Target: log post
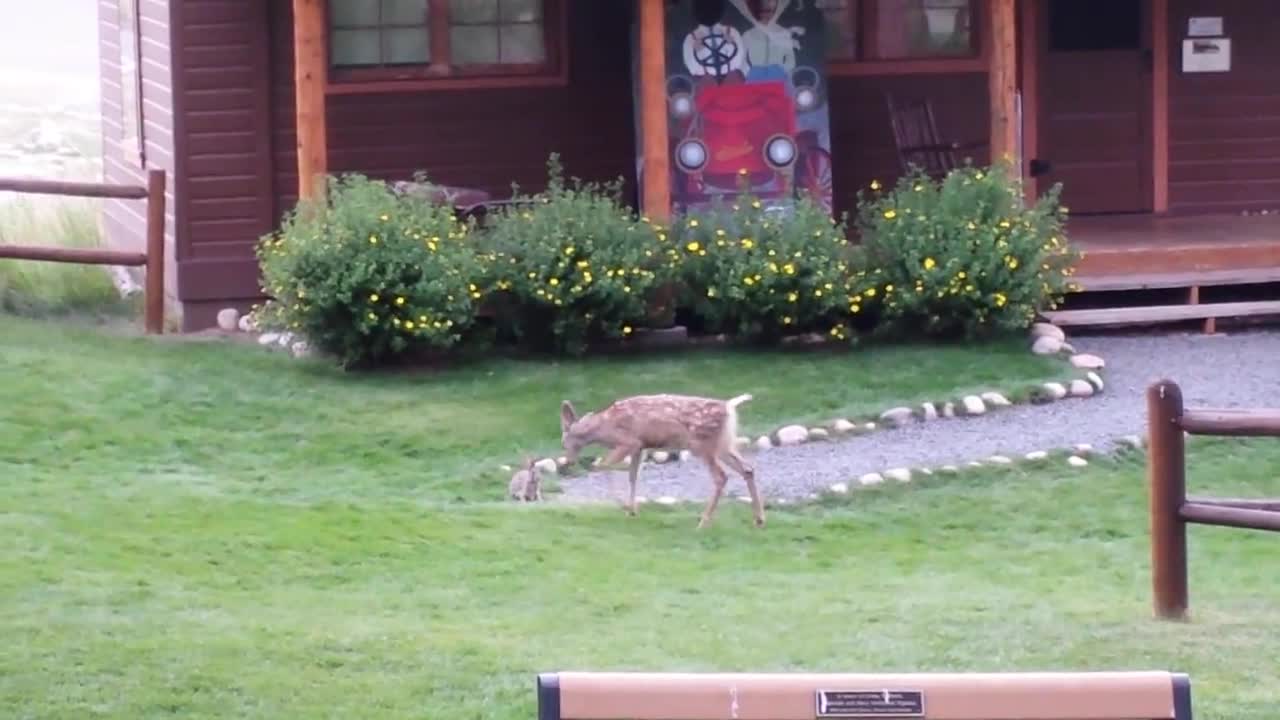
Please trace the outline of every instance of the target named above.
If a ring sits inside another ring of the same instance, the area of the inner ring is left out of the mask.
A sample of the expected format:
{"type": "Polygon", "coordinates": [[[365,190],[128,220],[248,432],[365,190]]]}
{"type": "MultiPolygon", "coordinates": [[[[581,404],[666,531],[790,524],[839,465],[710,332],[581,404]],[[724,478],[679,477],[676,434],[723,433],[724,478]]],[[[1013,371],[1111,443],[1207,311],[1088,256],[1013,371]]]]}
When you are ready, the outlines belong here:
{"type": "Polygon", "coordinates": [[[1148,428],[1148,475],[1153,595],[1155,614],[1162,619],[1184,619],[1188,608],[1187,551],[1186,524],[1180,513],[1186,500],[1185,479],[1185,442],[1180,420],[1183,413],[1183,401],[1180,388],[1175,382],[1165,380],[1151,385],[1147,392],[1148,428]]]}
{"type": "Polygon", "coordinates": [[[989,79],[990,127],[990,155],[993,164],[1009,162],[1011,176],[1016,177],[1021,171],[1021,160],[1018,147],[1018,116],[1016,108],[1017,78],[1017,57],[1015,0],[991,0],[988,4],[990,51],[988,74],[989,79]]]}
{"type": "Polygon", "coordinates": [[[640,52],[639,75],[641,113],[643,177],[641,201],[642,211],[653,220],[664,221],[670,216],[671,190],[666,91],[666,65],[665,0],[639,0],[639,44],[640,52]]]}
{"type": "Polygon", "coordinates": [[[324,0],[293,0],[296,126],[299,200],[310,199],[322,192],[327,171],[327,157],[325,99],[325,87],[327,80],[327,54],[324,0]]]}
{"type": "Polygon", "coordinates": [[[145,331],[149,334],[164,334],[166,249],[165,244],[166,198],[166,174],[164,170],[153,169],[148,172],[146,219],[146,255],[144,313],[145,331]]]}

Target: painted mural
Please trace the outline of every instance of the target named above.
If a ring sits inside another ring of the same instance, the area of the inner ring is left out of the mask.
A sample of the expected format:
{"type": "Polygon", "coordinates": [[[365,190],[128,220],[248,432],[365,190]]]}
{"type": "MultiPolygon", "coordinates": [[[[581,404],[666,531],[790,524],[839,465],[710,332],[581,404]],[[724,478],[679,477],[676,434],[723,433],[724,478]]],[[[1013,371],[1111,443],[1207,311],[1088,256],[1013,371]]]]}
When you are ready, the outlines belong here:
{"type": "Polygon", "coordinates": [[[788,206],[802,191],[831,209],[832,176],[825,65],[823,15],[813,0],[678,0],[667,7],[667,96],[673,205],[680,210],[694,209],[745,188],[773,206],[788,206]]]}

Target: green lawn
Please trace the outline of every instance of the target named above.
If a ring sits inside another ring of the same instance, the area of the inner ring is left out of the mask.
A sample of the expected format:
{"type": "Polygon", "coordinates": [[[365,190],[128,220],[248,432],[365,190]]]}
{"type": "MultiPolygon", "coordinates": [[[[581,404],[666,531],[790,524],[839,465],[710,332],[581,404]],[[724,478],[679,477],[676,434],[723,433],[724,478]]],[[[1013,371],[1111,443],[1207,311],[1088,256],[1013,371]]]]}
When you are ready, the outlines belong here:
{"type": "MultiPolygon", "coordinates": [[[[714,371],[707,384],[721,393],[763,381],[770,366],[755,358],[730,356],[543,367],[508,363],[442,376],[353,378],[244,349],[146,341],[0,319],[0,538],[0,718],[451,718],[524,720],[533,716],[533,674],[558,669],[809,670],[1172,669],[1190,673],[1201,720],[1271,720],[1280,706],[1277,535],[1200,527],[1192,530],[1192,623],[1162,623],[1151,619],[1141,459],[1096,462],[1084,472],[1062,466],[977,473],[855,493],[848,501],[772,510],[767,530],[751,529],[745,505],[728,503],[709,532],[692,530],[696,508],[650,506],[636,519],[612,509],[449,502],[455,493],[478,498],[458,478],[527,442],[554,441],[554,401],[566,390],[589,400],[653,383],[695,364],[714,371]]],[[[1280,445],[1274,442],[1195,443],[1190,484],[1195,492],[1237,496],[1280,495],[1280,445]]],[[[787,361],[787,381],[855,408],[873,397],[860,384],[870,372],[912,377],[902,366],[925,361],[913,350],[787,361]]],[[[782,417],[800,406],[766,392],[758,406],[782,417]]]]}
{"type": "Polygon", "coordinates": [[[559,453],[559,403],[567,397],[583,410],[605,404],[618,394],[670,391],[704,393],[726,397],[749,391],[756,397],[742,413],[743,432],[764,432],[790,420],[826,421],[838,415],[880,411],[893,403],[954,397],[956,391],[1031,383],[1063,372],[1063,364],[1030,355],[1021,339],[977,348],[894,348],[840,354],[699,352],[676,356],[561,362],[496,361],[456,371],[410,375],[351,376],[321,363],[303,363],[253,347],[107,336],[82,327],[39,324],[0,316],[0,357],[11,380],[0,382],[0,406],[16,410],[0,417],[0,458],[24,466],[21,474],[43,480],[73,475],[116,492],[149,488],[156,482],[199,488],[216,495],[309,501],[327,498],[361,501],[386,497],[442,500],[499,498],[506,489],[498,466],[529,452],[559,453]]]}

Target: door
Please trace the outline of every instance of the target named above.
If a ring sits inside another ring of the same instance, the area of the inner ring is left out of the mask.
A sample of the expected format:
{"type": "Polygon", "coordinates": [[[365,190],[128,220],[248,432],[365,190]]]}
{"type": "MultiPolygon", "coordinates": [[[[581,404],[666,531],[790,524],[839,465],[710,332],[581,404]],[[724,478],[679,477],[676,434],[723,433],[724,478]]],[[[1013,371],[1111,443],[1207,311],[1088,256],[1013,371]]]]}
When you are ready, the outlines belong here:
{"type": "Polygon", "coordinates": [[[1048,171],[1040,176],[1042,190],[1057,182],[1062,182],[1062,202],[1075,214],[1149,212],[1152,208],[1151,144],[1151,84],[1148,0],[1050,0],[1042,7],[1039,50],[1041,90],[1038,165],[1048,171]]]}

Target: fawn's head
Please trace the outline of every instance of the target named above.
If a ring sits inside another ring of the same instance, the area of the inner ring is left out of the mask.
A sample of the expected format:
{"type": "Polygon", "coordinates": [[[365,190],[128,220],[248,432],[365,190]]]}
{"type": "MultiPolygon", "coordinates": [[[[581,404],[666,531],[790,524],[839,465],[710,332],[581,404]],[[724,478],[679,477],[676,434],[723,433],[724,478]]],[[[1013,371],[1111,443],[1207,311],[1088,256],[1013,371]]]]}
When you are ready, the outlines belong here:
{"type": "Polygon", "coordinates": [[[568,463],[572,464],[576,462],[581,449],[591,442],[584,431],[581,420],[585,420],[590,414],[580,419],[572,405],[568,400],[564,400],[561,405],[560,414],[562,434],[562,445],[568,463]]]}

